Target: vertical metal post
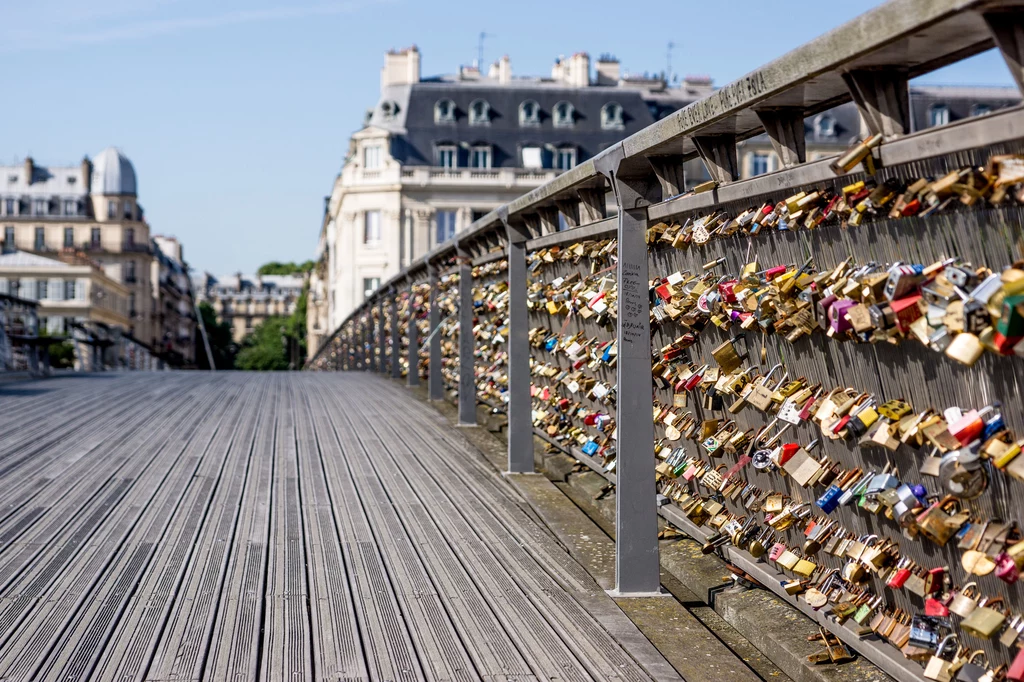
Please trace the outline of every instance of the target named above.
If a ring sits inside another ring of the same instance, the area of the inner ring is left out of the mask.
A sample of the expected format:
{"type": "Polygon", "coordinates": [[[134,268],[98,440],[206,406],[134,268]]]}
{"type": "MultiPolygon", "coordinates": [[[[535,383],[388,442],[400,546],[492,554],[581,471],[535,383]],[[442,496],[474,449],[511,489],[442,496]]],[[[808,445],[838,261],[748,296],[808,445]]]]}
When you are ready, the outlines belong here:
{"type": "Polygon", "coordinates": [[[392,289],[390,303],[391,329],[390,333],[391,343],[391,377],[396,379],[401,377],[401,367],[400,363],[401,355],[401,340],[402,338],[399,327],[398,312],[398,299],[400,294],[398,289],[392,289]]]}
{"type": "Polygon", "coordinates": [[[387,342],[385,318],[385,296],[380,291],[377,303],[378,313],[378,342],[377,349],[378,353],[376,371],[383,374],[387,371],[387,342]]]}
{"type": "Polygon", "coordinates": [[[429,264],[429,290],[430,302],[429,325],[430,332],[428,377],[429,401],[444,400],[444,390],[442,373],[441,340],[439,328],[441,321],[441,314],[438,297],[439,291],[439,282],[437,267],[433,264],[429,264]]]}
{"type": "Polygon", "coordinates": [[[419,371],[419,344],[417,320],[419,313],[419,308],[416,302],[414,281],[410,277],[408,290],[409,300],[407,327],[407,333],[409,341],[407,353],[408,360],[407,386],[419,386],[420,382],[419,371]]]}
{"type": "Polygon", "coordinates": [[[473,289],[472,268],[469,254],[459,247],[458,251],[459,271],[459,389],[458,404],[460,425],[476,425],[476,396],[474,366],[475,340],[473,330],[474,309],[473,304],[473,289]]]}
{"type": "Polygon", "coordinates": [[[506,207],[501,207],[498,214],[506,228],[508,247],[508,270],[509,320],[507,336],[509,397],[507,412],[509,421],[507,445],[508,471],[518,473],[531,473],[535,471],[531,399],[530,351],[528,333],[526,244],[527,238],[525,227],[515,226],[509,223],[506,207]]]}
{"type": "Polygon", "coordinates": [[[616,594],[639,596],[660,593],[660,563],[658,543],[653,422],[651,418],[653,399],[651,361],[648,255],[645,237],[647,226],[647,187],[658,185],[652,175],[649,181],[622,178],[622,147],[600,160],[601,169],[611,180],[618,209],[618,264],[617,268],[618,308],[616,339],[617,356],[616,445],[616,594]]]}

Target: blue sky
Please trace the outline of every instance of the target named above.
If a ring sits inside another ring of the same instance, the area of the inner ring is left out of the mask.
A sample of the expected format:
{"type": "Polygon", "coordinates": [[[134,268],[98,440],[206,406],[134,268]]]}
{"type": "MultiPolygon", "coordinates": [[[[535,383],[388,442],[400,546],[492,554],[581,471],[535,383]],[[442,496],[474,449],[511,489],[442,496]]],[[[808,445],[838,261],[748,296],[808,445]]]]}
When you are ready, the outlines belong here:
{"type": "MultiPolygon", "coordinates": [[[[41,164],[73,164],[111,144],[120,147],[136,165],[141,201],[154,232],[179,236],[191,265],[217,273],[252,270],[267,260],[302,260],[313,256],[324,205],[346,150],[348,135],[360,126],[364,111],[376,102],[384,51],[416,43],[423,53],[423,75],[450,73],[476,58],[478,33],[486,31],[485,62],[510,54],[514,75],[548,74],[555,56],[580,51],[615,54],[628,72],[663,71],[668,41],[674,41],[673,71],[683,74],[708,74],[720,86],[880,3],[862,0],[822,4],[819,0],[731,0],[727,2],[680,1],[634,6],[624,13],[620,1],[425,2],[421,0],[117,0],[35,0],[21,3],[0,0],[0,53],[6,102],[0,109],[0,161],[7,163],[30,154],[41,164]]],[[[942,83],[1013,84],[997,53],[989,52],[923,79],[942,83]]]]}

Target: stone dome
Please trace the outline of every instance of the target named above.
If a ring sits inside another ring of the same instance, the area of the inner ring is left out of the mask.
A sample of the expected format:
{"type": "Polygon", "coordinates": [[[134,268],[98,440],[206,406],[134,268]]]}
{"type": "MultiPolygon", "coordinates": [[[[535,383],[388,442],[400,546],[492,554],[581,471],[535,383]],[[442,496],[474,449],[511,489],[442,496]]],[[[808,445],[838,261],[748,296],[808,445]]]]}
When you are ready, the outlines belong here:
{"type": "Polygon", "coordinates": [[[93,165],[90,193],[101,195],[130,195],[135,196],[137,192],[135,171],[131,162],[121,151],[114,147],[108,147],[99,153],[92,161],[93,165]]]}

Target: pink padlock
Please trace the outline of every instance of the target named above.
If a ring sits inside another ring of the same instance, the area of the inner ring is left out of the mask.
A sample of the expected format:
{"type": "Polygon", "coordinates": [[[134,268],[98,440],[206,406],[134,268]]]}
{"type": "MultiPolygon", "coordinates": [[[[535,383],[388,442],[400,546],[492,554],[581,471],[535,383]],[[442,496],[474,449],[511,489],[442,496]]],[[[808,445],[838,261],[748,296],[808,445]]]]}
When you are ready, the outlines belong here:
{"type": "Polygon", "coordinates": [[[836,300],[828,310],[828,317],[831,328],[834,332],[839,333],[847,331],[851,329],[852,325],[846,316],[846,312],[858,304],[855,300],[845,298],[836,300]]]}
{"type": "Polygon", "coordinates": [[[1012,584],[1016,582],[1020,576],[1020,572],[1013,558],[1004,551],[997,556],[996,561],[995,575],[1008,584],[1012,584]]]}

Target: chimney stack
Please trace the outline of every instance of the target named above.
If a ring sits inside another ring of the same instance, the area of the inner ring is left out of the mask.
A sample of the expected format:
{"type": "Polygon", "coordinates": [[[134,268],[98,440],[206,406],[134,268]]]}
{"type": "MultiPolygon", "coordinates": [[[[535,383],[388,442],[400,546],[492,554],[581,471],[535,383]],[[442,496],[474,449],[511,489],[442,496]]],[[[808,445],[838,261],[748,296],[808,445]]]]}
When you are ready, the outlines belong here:
{"type": "Polygon", "coordinates": [[[505,85],[510,83],[512,79],[512,73],[509,55],[504,55],[497,64],[498,70],[497,76],[500,84],[505,85]]]}
{"type": "Polygon", "coordinates": [[[417,47],[415,45],[402,50],[391,50],[385,54],[385,64],[381,71],[381,90],[392,85],[405,85],[419,82],[421,73],[420,54],[417,47]]]}
{"type": "Polygon", "coordinates": [[[616,86],[621,78],[620,61],[611,55],[603,54],[596,62],[597,85],[604,86],[616,86]]]}
{"type": "Polygon", "coordinates": [[[31,185],[33,181],[34,173],[34,160],[30,156],[25,157],[24,166],[26,177],[26,184],[31,185]]]}
{"type": "Polygon", "coordinates": [[[584,52],[579,52],[574,54],[570,58],[567,70],[566,69],[565,80],[569,86],[581,88],[589,86],[590,78],[589,68],[590,64],[588,54],[584,52]]]}
{"type": "Polygon", "coordinates": [[[91,184],[92,164],[88,156],[84,156],[81,165],[81,170],[83,178],[83,186],[87,194],[91,191],[91,184]]]}

